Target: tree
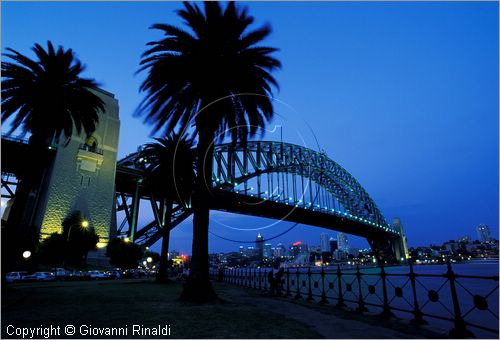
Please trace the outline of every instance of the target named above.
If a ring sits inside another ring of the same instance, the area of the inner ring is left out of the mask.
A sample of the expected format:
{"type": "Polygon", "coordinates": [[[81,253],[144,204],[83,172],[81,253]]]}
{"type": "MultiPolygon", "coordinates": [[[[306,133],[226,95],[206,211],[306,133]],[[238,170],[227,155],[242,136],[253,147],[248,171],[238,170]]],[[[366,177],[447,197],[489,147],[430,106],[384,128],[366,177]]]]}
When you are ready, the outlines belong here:
{"type": "Polygon", "coordinates": [[[137,268],[139,260],[143,257],[143,253],[140,247],[136,244],[117,238],[110,241],[107,247],[106,254],[110,259],[110,263],[113,265],[123,269],[128,269],[137,268]]]}
{"type": "Polygon", "coordinates": [[[168,250],[174,201],[185,207],[189,207],[195,175],[195,154],[193,148],[193,139],[173,132],[163,138],[157,138],[155,143],[147,143],[141,152],[141,156],[144,160],[146,164],[146,180],[144,184],[153,192],[157,193],[161,202],[160,207],[160,222],[162,230],[162,243],[160,263],[160,268],[155,279],[159,282],[166,282],[168,274],[168,250]]]}
{"type": "Polygon", "coordinates": [[[104,103],[91,89],[98,85],[94,80],[80,77],[84,67],[76,57],[71,49],[65,50],[60,45],[57,51],[49,40],[46,51],[41,45],[35,44],[32,49],[38,59],[31,59],[11,48],[7,48],[8,53],[3,55],[12,61],[1,63],[2,77],[1,103],[2,109],[1,117],[3,121],[12,118],[11,127],[7,134],[11,134],[18,129],[22,130],[22,135],[31,134],[29,142],[31,147],[31,155],[23,155],[19,157],[31,157],[33,166],[24,173],[19,175],[21,181],[8,221],[8,225],[16,227],[32,224],[32,211],[27,211],[28,201],[31,192],[38,192],[46,170],[50,163],[50,153],[47,147],[54,143],[58,143],[63,134],[67,145],[73,133],[74,128],[79,135],[83,131],[88,137],[94,131],[98,122],[98,112],[104,110],[104,103]]]}
{"type": "Polygon", "coordinates": [[[37,250],[37,255],[39,262],[44,264],[51,265],[56,265],[61,264],[65,261],[66,243],[66,239],[63,234],[57,233],[52,233],[51,235],[42,241],[41,241],[37,250]]]}
{"type": "Polygon", "coordinates": [[[62,223],[63,231],[62,235],[66,241],[66,264],[86,265],[87,255],[89,251],[95,249],[98,242],[99,238],[95,231],[84,218],[80,211],[75,211],[68,216],[62,223]]]}
{"type": "Polygon", "coordinates": [[[276,48],[255,46],[269,35],[272,30],[267,25],[255,30],[246,31],[254,20],[245,10],[238,9],[232,1],[223,10],[219,2],[204,2],[204,12],[195,4],[184,3],[184,9],[177,12],[192,32],[188,32],[168,24],[155,24],[151,27],[165,33],[165,39],[148,43],[149,49],[143,54],[140,71],[148,71],[147,76],[140,89],[147,93],[137,112],[145,117],[145,121],[153,125],[153,133],[163,130],[171,131],[177,126],[184,128],[193,123],[198,136],[197,153],[197,176],[193,198],[193,240],[190,274],[180,298],[199,302],[213,300],[217,297],[210,284],[208,269],[208,237],[210,190],[212,186],[212,164],[214,143],[229,135],[234,143],[245,143],[249,135],[253,136],[273,117],[272,88],[278,86],[270,72],[280,67],[280,62],[271,55],[276,48]]]}

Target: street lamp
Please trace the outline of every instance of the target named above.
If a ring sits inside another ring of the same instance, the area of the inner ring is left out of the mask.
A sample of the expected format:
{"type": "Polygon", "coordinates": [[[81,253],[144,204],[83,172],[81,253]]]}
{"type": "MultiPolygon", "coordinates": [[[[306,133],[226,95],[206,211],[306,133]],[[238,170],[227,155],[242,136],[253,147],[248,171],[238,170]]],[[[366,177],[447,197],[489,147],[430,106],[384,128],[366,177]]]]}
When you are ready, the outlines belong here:
{"type": "Polygon", "coordinates": [[[69,242],[71,232],[74,226],[78,226],[79,225],[83,228],[87,228],[89,226],[89,222],[87,220],[83,220],[79,223],[76,223],[70,226],[68,232],[67,242],[69,242]]]}
{"type": "Polygon", "coordinates": [[[28,259],[31,255],[31,252],[29,250],[25,250],[27,251],[24,251],[22,255],[24,259],[28,259]]]}
{"type": "Polygon", "coordinates": [[[82,220],[81,222],[72,224],[69,228],[66,243],[67,243],[66,248],[66,255],[64,261],[64,267],[66,267],[67,258],[69,253],[69,242],[72,229],[76,226],[79,226],[83,228],[87,228],[89,226],[89,222],[86,220],[82,220]]]}
{"type": "Polygon", "coordinates": [[[146,263],[151,263],[153,261],[152,257],[147,257],[146,261],[148,262],[146,263]]]}

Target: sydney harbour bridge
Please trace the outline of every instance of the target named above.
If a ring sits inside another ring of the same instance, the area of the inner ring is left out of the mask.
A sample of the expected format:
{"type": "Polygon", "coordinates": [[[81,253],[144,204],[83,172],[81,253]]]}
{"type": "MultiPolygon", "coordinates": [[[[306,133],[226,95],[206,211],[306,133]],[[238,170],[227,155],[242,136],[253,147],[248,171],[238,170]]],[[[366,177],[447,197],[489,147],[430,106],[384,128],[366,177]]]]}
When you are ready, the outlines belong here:
{"type": "MultiPolygon", "coordinates": [[[[406,240],[401,227],[389,224],[365,189],[349,172],[325,154],[300,145],[274,141],[251,141],[244,145],[220,144],[215,146],[213,164],[210,209],[287,221],[339,231],[366,238],[379,258],[392,262],[404,261],[406,256],[406,240]]],[[[119,127],[117,104],[112,94],[103,91],[99,93],[107,103],[107,115],[92,137],[86,140],[74,135],[67,146],[54,145],[50,147],[54,158],[47,180],[38,190],[31,222],[37,225],[42,235],[59,231],[62,220],[71,210],[81,209],[95,227],[100,239],[98,247],[105,247],[110,238],[125,235],[134,242],[144,247],[153,245],[162,238],[162,227],[174,228],[192,214],[191,207],[175,203],[170,224],[165,221],[165,204],[159,191],[144,184],[147,162],[139,150],[120,160],[116,159],[119,127]],[[139,213],[146,203],[153,213],[154,219],[144,225],[139,225],[139,213]]],[[[15,199],[15,190],[19,173],[29,167],[29,160],[21,156],[29,153],[30,144],[25,140],[2,136],[2,198],[15,199]]]]}

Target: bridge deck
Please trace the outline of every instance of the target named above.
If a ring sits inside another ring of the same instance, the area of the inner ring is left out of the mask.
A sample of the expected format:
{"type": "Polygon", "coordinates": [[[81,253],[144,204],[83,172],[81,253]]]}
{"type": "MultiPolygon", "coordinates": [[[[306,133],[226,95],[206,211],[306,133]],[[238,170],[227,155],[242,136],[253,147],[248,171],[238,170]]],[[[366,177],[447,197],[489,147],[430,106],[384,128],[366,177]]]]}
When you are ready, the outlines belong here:
{"type": "Polygon", "coordinates": [[[298,206],[292,206],[277,202],[268,200],[263,200],[256,197],[252,197],[222,190],[214,189],[210,207],[214,210],[218,210],[248,215],[282,220],[334,230],[372,239],[383,239],[389,237],[389,234],[383,230],[374,228],[366,224],[357,222],[350,219],[314,210],[308,209],[298,206]]]}

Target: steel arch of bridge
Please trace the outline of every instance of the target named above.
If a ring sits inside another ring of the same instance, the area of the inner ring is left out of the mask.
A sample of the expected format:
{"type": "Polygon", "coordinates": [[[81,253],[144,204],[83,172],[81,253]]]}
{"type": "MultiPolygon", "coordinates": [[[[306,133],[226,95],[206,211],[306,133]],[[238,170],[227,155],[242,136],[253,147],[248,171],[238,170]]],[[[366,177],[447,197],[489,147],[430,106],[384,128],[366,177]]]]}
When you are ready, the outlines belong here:
{"type": "Polygon", "coordinates": [[[224,144],[214,146],[214,163],[213,184],[217,188],[276,202],[338,216],[352,220],[358,223],[368,225],[393,235],[399,235],[399,230],[395,230],[385,219],[373,200],[355,178],[341,166],[326,155],[302,146],[289,143],[269,141],[253,141],[243,145],[224,144]],[[248,181],[255,177],[256,188],[248,187],[248,181]],[[305,191],[309,191],[309,197],[304,197],[305,191]],[[267,177],[267,183],[263,183],[263,176],[267,177]],[[255,189],[256,193],[250,193],[255,189]]]}
{"type": "MultiPolygon", "coordinates": [[[[258,207],[267,210],[266,217],[283,218],[283,209],[278,213],[278,209],[285,206],[325,217],[330,226],[340,221],[351,228],[351,233],[367,237],[385,235],[389,240],[399,236],[400,232],[388,224],[373,200],[355,178],[325,154],[294,144],[270,141],[254,141],[244,145],[222,144],[214,146],[213,171],[213,187],[217,197],[224,197],[212,208],[243,213],[248,213],[234,208],[235,202],[243,198],[252,204],[264,203],[258,207]]],[[[126,218],[119,227],[120,232],[128,222],[128,233],[134,241],[144,246],[150,246],[161,238],[162,223],[161,218],[162,205],[159,193],[153,193],[154,188],[147,188],[141,185],[148,159],[142,158],[140,151],[127,156],[118,162],[117,173],[117,211],[125,211],[126,218]],[[155,220],[141,228],[136,225],[140,198],[150,201],[155,220]],[[134,182],[128,186],[122,183],[123,179],[134,182]]],[[[191,209],[176,204],[170,227],[174,227],[191,215],[191,209]]],[[[305,220],[313,215],[305,215],[305,220]]]]}

